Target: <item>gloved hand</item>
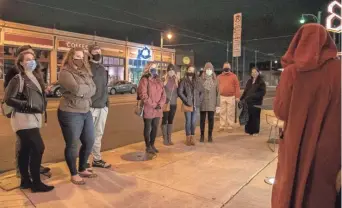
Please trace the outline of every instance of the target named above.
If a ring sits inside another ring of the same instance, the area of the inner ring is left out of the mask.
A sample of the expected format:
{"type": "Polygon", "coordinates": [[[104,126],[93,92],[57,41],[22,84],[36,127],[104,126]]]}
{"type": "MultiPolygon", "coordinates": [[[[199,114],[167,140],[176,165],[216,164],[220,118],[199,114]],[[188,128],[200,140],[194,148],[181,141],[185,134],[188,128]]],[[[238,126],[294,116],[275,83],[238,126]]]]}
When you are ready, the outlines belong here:
{"type": "Polygon", "coordinates": [[[160,108],[162,107],[158,104],[155,109],[158,110],[162,109],[160,108]]]}
{"type": "Polygon", "coordinates": [[[216,107],[216,112],[217,114],[220,113],[220,109],[221,111],[220,107],[216,107]]]}

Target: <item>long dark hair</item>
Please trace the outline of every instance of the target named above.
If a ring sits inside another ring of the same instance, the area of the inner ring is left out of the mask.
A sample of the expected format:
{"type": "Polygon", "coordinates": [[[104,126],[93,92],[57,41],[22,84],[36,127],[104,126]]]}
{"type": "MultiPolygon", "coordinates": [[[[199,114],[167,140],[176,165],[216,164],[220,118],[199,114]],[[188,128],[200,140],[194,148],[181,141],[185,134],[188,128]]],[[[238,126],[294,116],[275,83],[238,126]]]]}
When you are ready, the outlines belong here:
{"type": "MultiPolygon", "coordinates": [[[[43,75],[40,64],[37,61],[37,65],[36,68],[33,72],[33,74],[36,78],[40,85],[43,92],[44,92],[45,88],[45,84],[44,82],[43,75]]],[[[23,75],[25,75],[25,71],[24,67],[19,63],[22,62],[23,62],[25,54],[32,54],[35,58],[36,57],[34,53],[33,55],[32,52],[28,51],[23,51],[25,52],[20,53],[17,58],[15,64],[18,71],[23,75]]]]}

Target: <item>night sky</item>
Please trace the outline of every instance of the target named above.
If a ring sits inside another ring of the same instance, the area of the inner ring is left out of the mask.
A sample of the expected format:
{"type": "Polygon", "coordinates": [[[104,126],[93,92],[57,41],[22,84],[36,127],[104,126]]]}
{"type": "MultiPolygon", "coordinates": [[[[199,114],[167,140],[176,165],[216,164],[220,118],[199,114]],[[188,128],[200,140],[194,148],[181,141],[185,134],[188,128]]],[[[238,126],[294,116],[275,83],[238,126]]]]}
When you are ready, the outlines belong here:
{"type": "MultiPolygon", "coordinates": [[[[170,30],[176,33],[193,36],[198,39],[190,38],[175,34],[175,38],[170,42],[166,40],[164,44],[182,44],[202,42],[201,38],[208,40],[216,40],[222,43],[209,43],[177,47],[186,50],[194,50],[196,54],[196,65],[201,66],[208,60],[212,61],[217,68],[226,60],[226,47],[222,42],[232,39],[233,13],[243,12],[243,40],[278,36],[293,35],[300,25],[299,20],[302,13],[311,13],[316,14],[320,10],[325,11],[329,0],[0,0],[0,14],[2,19],[27,24],[46,27],[87,34],[96,34],[100,36],[124,40],[128,37],[129,41],[148,44],[160,45],[160,32],[150,29],[142,28],[118,23],[112,20],[123,21],[166,31],[170,30]],[[66,9],[71,11],[62,11],[55,8],[48,8],[27,3],[32,2],[39,4],[66,9]],[[80,13],[87,14],[94,17],[81,15],[80,13]],[[186,30],[196,31],[195,33],[186,30]],[[70,12],[78,12],[78,14],[70,12]]],[[[267,54],[271,53],[280,56],[285,52],[291,37],[271,40],[253,41],[242,43],[248,48],[246,56],[250,61],[254,56],[253,50],[256,49],[267,54]]],[[[268,60],[268,56],[260,54],[260,60],[268,60]]]]}

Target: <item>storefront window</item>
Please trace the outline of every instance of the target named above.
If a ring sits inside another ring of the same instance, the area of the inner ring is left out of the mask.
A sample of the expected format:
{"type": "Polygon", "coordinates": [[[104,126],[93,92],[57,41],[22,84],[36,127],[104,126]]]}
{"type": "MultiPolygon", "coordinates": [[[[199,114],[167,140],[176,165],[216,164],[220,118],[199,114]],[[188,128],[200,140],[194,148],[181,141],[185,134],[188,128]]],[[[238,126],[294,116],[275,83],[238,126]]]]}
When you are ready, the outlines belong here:
{"type": "MultiPolygon", "coordinates": [[[[50,67],[49,61],[50,51],[47,50],[33,49],[35,52],[37,61],[41,64],[44,80],[47,83],[49,83],[49,76],[50,72],[49,65],[50,67]]],[[[15,67],[15,58],[16,60],[15,54],[18,48],[19,47],[13,46],[5,46],[4,49],[4,75],[11,69],[15,67]]]]}
{"type": "Polygon", "coordinates": [[[148,62],[147,60],[142,60],[130,59],[129,62],[129,80],[131,83],[138,84],[143,72],[143,70],[145,66],[148,62]]]}
{"type": "Polygon", "coordinates": [[[109,84],[116,82],[120,80],[124,80],[124,74],[125,70],[124,65],[125,62],[123,58],[113,57],[107,56],[103,56],[103,62],[102,62],[104,66],[108,72],[109,78],[109,84]]]}

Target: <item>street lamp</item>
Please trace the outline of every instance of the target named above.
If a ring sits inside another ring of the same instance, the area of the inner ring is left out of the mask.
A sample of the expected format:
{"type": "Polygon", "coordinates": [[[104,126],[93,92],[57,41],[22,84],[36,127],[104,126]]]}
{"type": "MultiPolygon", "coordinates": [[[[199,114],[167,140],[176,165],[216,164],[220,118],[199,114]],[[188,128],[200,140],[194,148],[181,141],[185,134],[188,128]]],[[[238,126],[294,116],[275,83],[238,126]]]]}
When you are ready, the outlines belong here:
{"type": "Polygon", "coordinates": [[[167,36],[168,39],[171,40],[173,36],[172,33],[168,33],[167,36]]]}
{"type": "Polygon", "coordinates": [[[302,14],[302,16],[299,22],[302,24],[304,24],[306,22],[305,17],[311,17],[319,24],[321,24],[321,20],[322,12],[320,11],[319,10],[317,16],[313,14],[302,14]]]}
{"type": "Polygon", "coordinates": [[[279,62],[276,60],[273,62],[276,64],[279,62]]]}

